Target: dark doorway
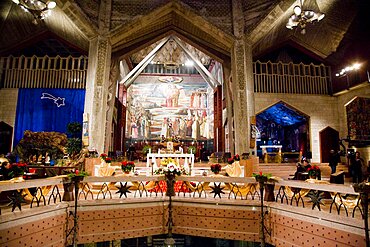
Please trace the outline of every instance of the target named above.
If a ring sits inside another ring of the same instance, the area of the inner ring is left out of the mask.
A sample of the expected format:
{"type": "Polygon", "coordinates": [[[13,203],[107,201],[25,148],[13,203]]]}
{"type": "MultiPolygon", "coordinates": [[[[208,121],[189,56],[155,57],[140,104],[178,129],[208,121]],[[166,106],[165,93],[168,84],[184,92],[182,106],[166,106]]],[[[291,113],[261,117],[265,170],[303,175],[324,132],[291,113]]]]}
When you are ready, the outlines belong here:
{"type": "Polygon", "coordinates": [[[330,150],[339,151],[339,132],[334,129],[330,127],[326,127],[326,128],[319,132],[320,140],[320,146],[321,162],[323,163],[327,163],[329,162],[330,154],[330,150]]]}
{"type": "Polygon", "coordinates": [[[11,150],[12,139],[13,129],[14,128],[2,121],[0,123],[0,154],[6,154],[10,152],[11,150]]]}

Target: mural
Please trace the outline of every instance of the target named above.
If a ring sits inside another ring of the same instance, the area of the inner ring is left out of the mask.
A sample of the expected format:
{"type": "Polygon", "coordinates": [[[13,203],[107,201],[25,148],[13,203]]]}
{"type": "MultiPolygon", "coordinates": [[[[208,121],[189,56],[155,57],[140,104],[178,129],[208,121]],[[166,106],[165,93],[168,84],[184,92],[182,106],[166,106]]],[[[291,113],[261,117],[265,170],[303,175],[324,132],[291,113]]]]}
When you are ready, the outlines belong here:
{"type": "Polygon", "coordinates": [[[204,140],[213,138],[213,91],[201,77],[177,77],[173,76],[161,77],[151,76],[149,77],[141,76],[128,88],[126,137],[142,139],[173,138],[183,139],[204,140]]]}
{"type": "Polygon", "coordinates": [[[348,130],[348,134],[351,140],[370,140],[370,130],[369,125],[370,127],[370,98],[356,97],[351,103],[346,106],[348,130]]]}

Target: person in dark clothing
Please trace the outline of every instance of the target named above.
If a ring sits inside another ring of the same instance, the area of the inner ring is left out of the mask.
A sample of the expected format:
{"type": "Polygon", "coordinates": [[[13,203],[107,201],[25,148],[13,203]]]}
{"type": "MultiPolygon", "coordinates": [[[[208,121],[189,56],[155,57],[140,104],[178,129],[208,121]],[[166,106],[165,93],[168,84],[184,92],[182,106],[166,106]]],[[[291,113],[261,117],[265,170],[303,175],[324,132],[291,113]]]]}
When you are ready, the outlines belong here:
{"type": "Polygon", "coordinates": [[[11,169],[11,163],[10,163],[6,161],[5,161],[1,163],[0,172],[2,176],[3,181],[4,180],[8,180],[12,178],[12,176],[10,174],[12,170],[11,169]]]}
{"type": "Polygon", "coordinates": [[[302,158],[301,162],[298,162],[297,164],[297,168],[293,178],[291,179],[296,180],[303,180],[306,178],[301,174],[307,172],[308,168],[312,167],[311,166],[308,162],[306,158],[302,158]]]}
{"type": "Polygon", "coordinates": [[[360,156],[360,152],[357,151],[355,154],[355,158],[353,159],[351,163],[352,169],[351,169],[352,171],[353,183],[358,183],[362,182],[362,176],[363,176],[362,172],[362,168],[364,165],[364,161],[360,156]]]}
{"type": "Polygon", "coordinates": [[[336,168],[340,159],[339,152],[335,152],[334,150],[330,150],[329,165],[331,168],[331,174],[332,174],[336,172],[336,168]]]}
{"type": "Polygon", "coordinates": [[[132,143],[128,149],[128,157],[129,161],[133,161],[135,158],[135,148],[133,144],[132,143]]]}

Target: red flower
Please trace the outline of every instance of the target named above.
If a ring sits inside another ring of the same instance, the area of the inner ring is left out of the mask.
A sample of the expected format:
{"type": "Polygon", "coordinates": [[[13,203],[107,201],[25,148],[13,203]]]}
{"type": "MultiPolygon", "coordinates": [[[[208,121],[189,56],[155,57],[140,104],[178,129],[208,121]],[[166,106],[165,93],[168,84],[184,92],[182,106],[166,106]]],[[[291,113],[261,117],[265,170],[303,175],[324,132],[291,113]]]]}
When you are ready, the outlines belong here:
{"type": "Polygon", "coordinates": [[[217,173],[221,171],[221,165],[219,164],[212,164],[211,167],[211,171],[217,173]]]}
{"type": "Polygon", "coordinates": [[[77,169],[75,169],[75,174],[78,175],[79,174],[79,170],[77,169]]]}
{"type": "Polygon", "coordinates": [[[228,163],[231,164],[234,162],[234,158],[232,157],[233,158],[228,158],[228,163]]]}
{"type": "Polygon", "coordinates": [[[234,157],[234,160],[239,161],[240,159],[240,157],[237,153],[234,157]]]}
{"type": "Polygon", "coordinates": [[[259,174],[261,177],[263,175],[262,171],[260,171],[259,174]]]}
{"type": "Polygon", "coordinates": [[[105,160],[107,163],[111,163],[112,159],[110,157],[106,157],[105,160]]]}

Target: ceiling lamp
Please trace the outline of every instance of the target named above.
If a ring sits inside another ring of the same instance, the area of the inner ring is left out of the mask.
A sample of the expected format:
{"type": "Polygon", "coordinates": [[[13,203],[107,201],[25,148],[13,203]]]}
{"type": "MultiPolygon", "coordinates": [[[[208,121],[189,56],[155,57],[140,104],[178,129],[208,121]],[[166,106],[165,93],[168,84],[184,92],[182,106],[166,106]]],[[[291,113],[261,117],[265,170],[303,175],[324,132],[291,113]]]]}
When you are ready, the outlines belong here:
{"type": "Polygon", "coordinates": [[[33,23],[38,25],[38,21],[42,20],[49,16],[50,14],[50,10],[56,7],[56,2],[52,1],[34,0],[11,0],[15,3],[20,6],[23,10],[32,14],[34,18],[33,23]]]}
{"type": "Polygon", "coordinates": [[[289,19],[286,25],[287,28],[290,29],[297,27],[301,29],[301,34],[305,34],[306,32],[306,27],[307,23],[313,23],[317,21],[318,22],[324,18],[325,14],[321,13],[316,1],[317,0],[300,0],[299,2],[300,4],[295,6],[293,10],[294,12],[289,19]]]}

